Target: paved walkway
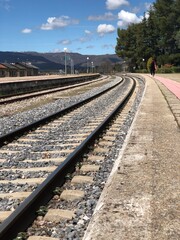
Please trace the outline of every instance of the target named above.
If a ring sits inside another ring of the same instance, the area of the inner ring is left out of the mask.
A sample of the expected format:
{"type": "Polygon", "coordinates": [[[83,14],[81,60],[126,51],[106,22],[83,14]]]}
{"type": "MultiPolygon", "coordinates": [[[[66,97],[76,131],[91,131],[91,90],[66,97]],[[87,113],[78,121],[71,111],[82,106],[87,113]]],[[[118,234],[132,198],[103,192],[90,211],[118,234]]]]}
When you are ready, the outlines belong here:
{"type": "Polygon", "coordinates": [[[180,99],[180,82],[177,82],[170,79],[164,78],[166,77],[155,76],[155,79],[159,80],[159,81],[163,84],[176,96],[180,99]]]}
{"type": "Polygon", "coordinates": [[[156,74],[154,78],[158,86],[167,102],[167,103],[173,114],[180,128],[180,98],[179,100],[180,92],[180,74],[167,74],[169,75],[163,74],[156,74]]]}
{"type": "Polygon", "coordinates": [[[138,112],[126,139],[124,146],[115,164],[111,174],[97,206],[95,213],[84,236],[84,240],[176,240],[180,239],[179,203],[180,183],[180,130],[178,122],[171,109],[168,100],[177,102],[176,107],[180,112],[179,99],[174,95],[166,98],[166,93],[161,90],[165,87],[161,83],[148,75],[144,75],[146,82],[146,86],[145,93],[138,112]]]}

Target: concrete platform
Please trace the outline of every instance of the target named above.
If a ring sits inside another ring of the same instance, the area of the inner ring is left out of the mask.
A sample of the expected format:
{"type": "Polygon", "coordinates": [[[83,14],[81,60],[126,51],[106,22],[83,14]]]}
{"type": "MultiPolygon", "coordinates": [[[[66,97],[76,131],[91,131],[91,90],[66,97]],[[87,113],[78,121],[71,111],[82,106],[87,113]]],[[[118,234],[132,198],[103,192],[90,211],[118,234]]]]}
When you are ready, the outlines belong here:
{"type": "Polygon", "coordinates": [[[164,240],[169,239],[174,240],[180,239],[179,203],[180,183],[180,131],[178,119],[174,114],[168,101],[172,102],[176,101],[176,110],[180,111],[180,102],[174,94],[169,99],[169,89],[164,92],[164,88],[158,80],[147,75],[143,75],[146,80],[146,87],[144,95],[138,111],[119,156],[116,161],[110,176],[96,208],[95,212],[89,225],[83,240],[164,240]]]}
{"type": "Polygon", "coordinates": [[[88,74],[70,75],[64,75],[63,77],[60,75],[37,76],[31,77],[26,76],[24,77],[10,77],[0,78],[0,97],[10,97],[19,94],[24,94],[31,93],[44,90],[48,90],[53,88],[64,87],[68,85],[66,84],[74,84],[78,82],[80,83],[85,81],[94,80],[100,77],[100,74],[96,73],[92,74],[88,74]]]}

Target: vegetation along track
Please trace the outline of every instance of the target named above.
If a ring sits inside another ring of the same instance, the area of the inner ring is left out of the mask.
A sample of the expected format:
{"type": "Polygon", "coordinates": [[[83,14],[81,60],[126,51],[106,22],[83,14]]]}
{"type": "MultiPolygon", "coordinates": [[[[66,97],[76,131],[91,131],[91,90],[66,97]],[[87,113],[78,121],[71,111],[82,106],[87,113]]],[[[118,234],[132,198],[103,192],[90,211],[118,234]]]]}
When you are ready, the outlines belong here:
{"type": "Polygon", "coordinates": [[[15,238],[18,233],[27,230],[27,236],[31,239],[30,235],[50,236],[56,239],[82,239],[84,232],[109,172],[113,164],[112,155],[110,160],[109,156],[114,144],[120,140],[121,144],[126,132],[128,117],[129,125],[132,120],[133,113],[129,119],[128,114],[135,112],[138,104],[135,99],[139,98],[142,93],[143,85],[142,81],[137,81],[137,86],[135,89],[135,81],[126,76],[126,81],[117,86],[104,94],[71,112],[60,117],[19,138],[15,141],[6,145],[1,148],[0,155],[2,168],[1,175],[0,188],[0,196],[1,200],[0,211],[4,213],[4,219],[0,219],[2,223],[0,226],[0,239],[5,240],[15,238]],[[26,153],[24,159],[19,160],[18,156],[22,151],[26,153]],[[37,217],[37,212],[45,216],[37,217]]]}

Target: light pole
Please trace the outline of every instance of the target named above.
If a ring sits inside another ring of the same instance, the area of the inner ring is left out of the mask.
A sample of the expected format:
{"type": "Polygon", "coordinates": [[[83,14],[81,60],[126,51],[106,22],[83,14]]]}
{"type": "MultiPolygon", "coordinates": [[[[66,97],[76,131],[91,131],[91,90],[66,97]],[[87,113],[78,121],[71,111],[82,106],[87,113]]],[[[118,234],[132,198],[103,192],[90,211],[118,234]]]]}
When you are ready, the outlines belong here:
{"type": "Polygon", "coordinates": [[[71,63],[71,74],[74,74],[74,63],[72,58],[70,59],[71,63]]]}
{"type": "Polygon", "coordinates": [[[88,72],[88,63],[89,57],[87,57],[87,74],[88,72]]]}
{"type": "Polygon", "coordinates": [[[126,61],[123,61],[123,71],[125,74],[126,70],[126,61]]]}
{"type": "Polygon", "coordinates": [[[142,66],[144,70],[145,68],[145,59],[143,57],[142,62],[143,60],[143,66],[142,66]]]}
{"type": "Polygon", "coordinates": [[[91,72],[93,73],[93,66],[94,68],[93,62],[91,62],[91,66],[92,68],[91,72]]]}
{"type": "Polygon", "coordinates": [[[66,56],[67,48],[64,48],[65,58],[65,76],[67,73],[67,61],[66,56]]]}

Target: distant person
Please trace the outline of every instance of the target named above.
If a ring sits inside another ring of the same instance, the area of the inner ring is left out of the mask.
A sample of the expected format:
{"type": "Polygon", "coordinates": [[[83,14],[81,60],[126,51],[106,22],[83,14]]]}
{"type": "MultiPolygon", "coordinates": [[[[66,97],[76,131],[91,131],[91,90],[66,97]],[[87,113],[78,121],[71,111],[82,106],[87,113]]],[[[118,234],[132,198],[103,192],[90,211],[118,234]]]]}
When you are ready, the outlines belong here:
{"type": "Polygon", "coordinates": [[[150,66],[150,73],[153,77],[155,74],[156,68],[156,64],[155,59],[153,59],[150,66]]]}

